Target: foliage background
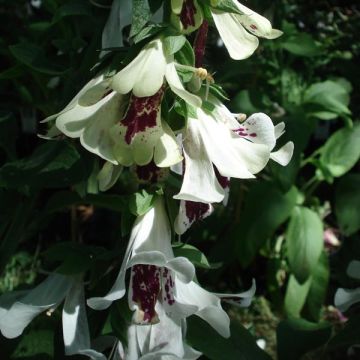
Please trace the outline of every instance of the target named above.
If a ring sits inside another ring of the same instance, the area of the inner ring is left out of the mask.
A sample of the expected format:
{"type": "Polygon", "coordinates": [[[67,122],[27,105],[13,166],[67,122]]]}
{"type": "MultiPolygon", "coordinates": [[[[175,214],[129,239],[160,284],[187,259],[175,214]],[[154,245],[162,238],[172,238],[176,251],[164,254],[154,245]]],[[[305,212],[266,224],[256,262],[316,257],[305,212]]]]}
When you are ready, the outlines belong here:
{"type": "MultiPolygon", "coordinates": [[[[260,110],[270,115],[275,122],[286,121],[287,131],[282,141],[292,140],[295,144],[295,156],[287,168],[271,163],[256,181],[233,181],[228,207],[218,206],[214,215],[191,229],[182,239],[205,253],[209,262],[188,252],[193,261],[197,260],[200,282],[210,290],[237,292],[250,286],[253,277],[257,282],[257,297],[250,309],[242,311],[228,308],[233,320],[231,340],[221,339],[200,320],[190,319],[188,341],[211,359],[301,359],[332,359],[357,358],[356,351],[348,352],[350,345],[360,344],[359,313],[356,306],[344,315],[350,319],[344,324],[344,316],[333,308],[334,293],[338,287],[356,287],[357,283],[346,276],[346,267],[351,260],[360,258],[359,230],[360,226],[360,183],[359,64],[360,44],[356,36],[360,31],[360,10],[355,1],[327,0],[314,2],[295,0],[249,1],[245,4],[272,19],[274,26],[285,32],[277,41],[262,41],[259,49],[250,59],[239,62],[229,60],[225,48],[219,45],[216,30],[210,30],[204,64],[228,93],[232,110],[249,114],[260,110]],[[266,339],[266,354],[256,347],[255,339],[266,339]],[[340,243],[324,243],[334,233],[340,243]]],[[[95,175],[100,163],[72,140],[45,141],[36,135],[47,130],[40,120],[62,108],[93,74],[90,69],[97,63],[103,27],[108,16],[110,1],[54,0],[12,2],[0,0],[0,55],[3,66],[0,76],[0,248],[1,292],[31,286],[61,263],[60,271],[71,275],[88,269],[93,285],[88,293],[102,293],[109,288],[116,271],[108,271],[109,267],[118,267],[134,216],[128,213],[128,204],[133,201],[130,195],[137,187],[132,172],[125,172],[115,187],[105,194],[99,193],[95,175]]],[[[10,341],[1,338],[1,353],[6,358],[33,359],[64,359],[61,340],[60,315],[56,311],[51,317],[43,316],[34,321],[22,338],[10,341]]],[[[120,302],[108,312],[88,312],[93,335],[113,333],[122,339],[128,316],[124,316],[126,305],[120,302]]],[[[170,177],[167,186],[176,186],[176,178],[170,177]]],[[[125,46],[129,28],[124,28],[125,46]]]]}

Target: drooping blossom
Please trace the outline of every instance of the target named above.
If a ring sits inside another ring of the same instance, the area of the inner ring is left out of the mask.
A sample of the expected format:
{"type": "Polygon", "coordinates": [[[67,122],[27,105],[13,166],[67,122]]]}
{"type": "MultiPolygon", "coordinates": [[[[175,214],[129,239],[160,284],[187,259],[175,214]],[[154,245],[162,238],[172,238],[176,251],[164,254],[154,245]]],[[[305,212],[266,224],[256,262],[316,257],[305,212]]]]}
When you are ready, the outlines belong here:
{"type": "Polygon", "coordinates": [[[54,273],[32,290],[17,291],[0,296],[0,328],[2,335],[10,339],[20,336],[33,319],[40,314],[47,311],[51,314],[65,299],[62,315],[63,336],[66,355],[73,355],[78,354],[87,356],[94,360],[106,360],[105,356],[97,351],[91,349],[89,329],[86,314],[84,295],[84,286],[81,276],[76,276],[72,277],[54,273]]]}
{"type": "Polygon", "coordinates": [[[214,7],[210,7],[211,13],[222,40],[228,51],[231,58],[238,60],[245,59],[252,55],[259,45],[258,37],[262,37],[268,39],[275,39],[282,35],[281,30],[273,29],[269,20],[253,11],[240,3],[236,0],[230,0],[239,13],[227,12],[219,10],[214,7]]]}
{"type": "Polygon", "coordinates": [[[183,319],[193,314],[201,317],[217,330],[223,336],[230,336],[229,325],[230,321],[228,316],[221,306],[221,299],[230,297],[237,300],[239,304],[247,304],[253,293],[249,292],[233,295],[223,295],[213,294],[200,287],[194,280],[195,272],[194,265],[185,257],[174,257],[171,245],[171,236],[170,225],[167,217],[162,199],[158,198],[151,209],[143,215],[138,217],[132,230],[129,243],[119,274],[111,290],[103,297],[92,298],[88,300],[88,305],[94,309],[101,310],[110,306],[112,302],[123,297],[126,292],[125,276],[126,270],[130,268],[130,282],[128,294],[129,307],[134,311],[133,322],[143,325],[156,324],[162,320],[157,311],[159,305],[165,312],[174,322],[183,319]]]}
{"type": "Polygon", "coordinates": [[[236,115],[232,114],[224,105],[214,98],[209,98],[215,107],[211,114],[207,113],[201,109],[197,109],[196,116],[189,117],[183,141],[183,153],[185,161],[185,168],[182,186],[179,193],[174,196],[175,199],[206,203],[220,202],[224,200],[226,193],[225,188],[220,183],[224,178],[228,183],[228,178],[254,178],[256,174],[264,168],[270,158],[285,166],[291,159],[294,145],[290,141],[277,151],[273,152],[277,139],[284,133],[285,123],[274,126],[270,118],[262,113],[253,114],[244,123],[239,123],[236,119],[236,115]]]}

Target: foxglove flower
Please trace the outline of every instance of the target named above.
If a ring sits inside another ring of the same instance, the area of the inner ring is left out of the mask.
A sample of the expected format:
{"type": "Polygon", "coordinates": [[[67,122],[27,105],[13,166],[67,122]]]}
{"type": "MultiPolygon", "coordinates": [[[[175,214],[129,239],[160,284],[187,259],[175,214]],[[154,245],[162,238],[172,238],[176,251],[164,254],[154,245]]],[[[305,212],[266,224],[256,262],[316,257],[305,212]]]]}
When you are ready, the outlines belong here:
{"type": "Polygon", "coordinates": [[[39,314],[46,311],[53,311],[59,304],[65,300],[62,317],[63,331],[65,350],[66,355],[70,355],[79,354],[87,356],[94,360],[107,360],[104,355],[92,349],[90,343],[90,338],[86,314],[84,298],[84,290],[81,277],[71,277],[58,274],[51,274],[47,279],[32,290],[28,291],[22,291],[6,294],[0,297],[0,329],[2,334],[6,337],[11,339],[20,336],[29,323],[39,314]]]}
{"type": "Polygon", "coordinates": [[[189,260],[183,257],[174,257],[171,245],[171,233],[169,224],[161,197],[155,201],[154,207],[143,215],[138,217],[133,228],[127,250],[118,276],[112,288],[106,296],[88,299],[88,305],[94,309],[101,310],[110,306],[112,302],[124,296],[126,291],[125,274],[127,269],[131,269],[130,283],[128,297],[130,308],[135,311],[133,319],[134,323],[143,325],[156,324],[162,319],[157,310],[160,306],[169,318],[176,322],[193,314],[200,316],[218,331],[222,336],[229,336],[229,319],[220,302],[223,297],[237,299],[240,304],[247,304],[252,295],[253,291],[235,295],[219,295],[213,294],[203,289],[193,281],[195,270],[189,260]]]}
{"type": "Polygon", "coordinates": [[[267,163],[270,156],[270,151],[267,145],[251,142],[233,133],[226,124],[220,119],[206,113],[201,109],[197,109],[197,118],[191,116],[188,120],[188,124],[183,143],[183,152],[185,160],[185,168],[182,186],[180,192],[174,197],[175,199],[206,203],[221,202],[225,196],[225,191],[219,182],[217,178],[214,165],[221,176],[225,177],[246,178],[254,178],[256,173],[263,169],[267,163]]]}
{"type": "MultiPolygon", "coordinates": [[[[335,298],[334,302],[336,307],[342,312],[346,311],[354,304],[360,302],[360,288],[350,289],[339,288],[335,294],[335,298]]],[[[355,261],[351,261],[347,269],[347,275],[355,279],[360,280],[360,261],[353,260],[355,261]]]]}
{"type": "Polygon", "coordinates": [[[240,3],[236,0],[230,0],[241,14],[224,12],[215,8],[210,8],[213,19],[221,37],[229,53],[230,57],[236,60],[239,60],[247,58],[253,54],[259,44],[258,36],[269,39],[275,39],[282,35],[281,30],[273,29],[270,22],[264,17],[258,14],[240,3]]]}
{"type": "Polygon", "coordinates": [[[222,104],[214,98],[209,98],[215,107],[211,114],[207,114],[201,109],[197,109],[197,118],[190,116],[183,143],[183,150],[185,161],[185,168],[182,186],[179,194],[175,195],[174,199],[205,203],[222,202],[226,195],[226,187],[220,184],[223,178],[226,182],[230,178],[254,178],[256,174],[264,168],[270,158],[276,161],[282,165],[286,165],[291,160],[294,144],[290,142],[276,152],[272,152],[276,144],[276,140],[283,134],[285,126],[284,122],[274,127],[270,118],[262,113],[254,114],[245,122],[241,124],[236,120],[234,115],[222,104]]]}
{"type": "Polygon", "coordinates": [[[201,99],[197,96],[187,91],[184,87],[177,73],[173,55],[166,55],[164,49],[163,43],[161,39],[155,39],[149,43],[143,48],[135,59],[113,77],[111,86],[118,94],[127,94],[131,92],[137,97],[150,97],[155,95],[162,87],[165,79],[167,83],[173,92],[184,100],[189,104],[195,107],[201,107],[201,99]]]}

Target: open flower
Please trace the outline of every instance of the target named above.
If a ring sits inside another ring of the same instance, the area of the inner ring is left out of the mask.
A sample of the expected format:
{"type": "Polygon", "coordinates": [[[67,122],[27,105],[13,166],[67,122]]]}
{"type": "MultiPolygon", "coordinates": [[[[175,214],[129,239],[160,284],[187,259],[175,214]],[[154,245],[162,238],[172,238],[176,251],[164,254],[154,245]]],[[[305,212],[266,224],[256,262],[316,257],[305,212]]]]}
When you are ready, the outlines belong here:
{"type": "Polygon", "coordinates": [[[201,99],[197,96],[187,91],[184,87],[177,73],[173,55],[166,55],[164,49],[163,43],[161,39],[155,39],[149,43],[143,48],[135,59],[113,77],[111,87],[120,94],[127,94],[131,92],[137,97],[150,97],[159,92],[163,85],[165,80],[173,92],[191,105],[197,107],[201,106],[201,99]]]}
{"type": "Polygon", "coordinates": [[[101,310],[110,306],[112,302],[124,296],[126,291],[125,274],[127,269],[131,269],[130,282],[128,296],[129,306],[134,312],[133,321],[137,324],[145,325],[156,324],[161,320],[161,316],[158,312],[159,307],[164,310],[167,316],[176,322],[193,314],[200,316],[212,326],[223,336],[229,336],[229,320],[228,316],[221,306],[220,300],[224,297],[231,297],[247,304],[249,299],[252,295],[248,293],[235,295],[219,295],[213,294],[203,289],[194,281],[195,271],[194,267],[188,259],[183,257],[174,257],[171,245],[171,233],[162,198],[158,198],[152,208],[145,214],[138,217],[133,228],[127,250],[118,276],[112,288],[106,296],[88,299],[88,305],[94,309],[101,310]]]}
{"type": "Polygon", "coordinates": [[[94,360],[105,360],[106,358],[103,354],[91,349],[89,332],[87,319],[86,315],[83,284],[81,276],[73,277],[56,274],[51,274],[47,279],[32,290],[28,291],[17,291],[4,295],[0,297],[0,329],[2,334],[6,337],[11,339],[20,336],[24,330],[34,318],[42,312],[49,311],[49,315],[65,299],[62,315],[62,321],[65,350],[66,355],[72,355],[79,354],[87,356],[94,360]]]}
{"type": "Polygon", "coordinates": [[[185,168],[182,186],[180,192],[174,197],[175,199],[206,203],[221,202],[225,196],[225,190],[218,181],[214,165],[222,177],[249,178],[254,178],[256,173],[262,170],[268,162],[270,155],[270,151],[267,145],[252,142],[240,136],[236,136],[223,121],[213,116],[206,113],[201,109],[197,109],[197,118],[193,117],[188,118],[188,124],[183,142],[183,150],[185,161],[185,168]]]}
{"type": "Polygon", "coordinates": [[[183,142],[183,152],[185,160],[185,168],[182,186],[179,193],[173,197],[177,199],[205,203],[222,202],[226,195],[226,186],[220,185],[223,179],[228,182],[229,178],[254,178],[256,174],[264,168],[270,158],[276,161],[282,165],[286,165],[291,160],[294,144],[289,142],[277,152],[272,152],[276,144],[276,140],[283,134],[285,126],[283,122],[275,127],[270,118],[262,113],[255,114],[243,123],[238,122],[235,115],[216,99],[209,97],[215,107],[211,114],[206,113],[201,109],[197,109],[197,117],[188,117],[188,123],[183,142]]]}
{"type": "Polygon", "coordinates": [[[221,37],[231,57],[236,60],[239,60],[247,58],[253,54],[259,44],[258,36],[269,39],[274,39],[282,35],[281,30],[273,29],[269,20],[253,11],[240,3],[236,0],[230,0],[239,11],[241,14],[225,12],[214,8],[210,8],[213,19],[221,37]]]}

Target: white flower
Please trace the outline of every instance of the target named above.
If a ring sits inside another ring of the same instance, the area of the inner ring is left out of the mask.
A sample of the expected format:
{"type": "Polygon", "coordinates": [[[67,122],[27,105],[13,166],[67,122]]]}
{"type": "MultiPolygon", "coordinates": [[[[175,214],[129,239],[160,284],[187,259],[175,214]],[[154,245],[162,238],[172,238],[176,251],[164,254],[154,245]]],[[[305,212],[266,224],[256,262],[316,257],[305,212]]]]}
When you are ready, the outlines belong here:
{"type": "Polygon", "coordinates": [[[236,0],[230,0],[233,4],[242,14],[230,13],[221,11],[214,8],[210,8],[215,24],[231,58],[238,60],[244,59],[252,55],[258,46],[259,42],[258,37],[261,37],[269,39],[274,39],[282,35],[282,31],[272,28],[271,24],[267,19],[241,4],[236,0]]]}
{"type": "Polygon", "coordinates": [[[180,192],[174,197],[175,199],[206,203],[221,202],[225,196],[225,191],[219,182],[215,172],[214,165],[222,177],[249,178],[254,178],[256,173],[263,169],[267,163],[270,156],[270,152],[268,146],[251,142],[233,133],[224,121],[197,109],[197,118],[193,117],[188,118],[188,124],[184,138],[183,145],[183,150],[185,161],[185,169],[182,186],[180,192]]]}
{"type": "Polygon", "coordinates": [[[128,299],[130,308],[134,311],[133,321],[137,324],[147,325],[156,324],[161,320],[161,316],[158,312],[159,308],[163,309],[166,315],[175,322],[194,314],[200,316],[212,326],[223,336],[229,336],[229,320],[228,316],[221,306],[220,301],[223,297],[226,301],[231,298],[234,302],[247,305],[253,293],[254,288],[249,292],[236,295],[213,294],[203,289],[194,281],[195,271],[194,267],[188,259],[183,257],[174,257],[171,245],[171,235],[169,223],[165,211],[162,199],[158,197],[153,207],[145,214],[138,217],[133,228],[127,250],[118,276],[112,288],[106,296],[88,299],[88,305],[94,309],[101,310],[110,306],[112,302],[124,296],[126,291],[125,274],[127,269],[131,269],[128,299]]]}
{"type": "MultiPolygon", "coordinates": [[[[353,289],[348,289],[340,288],[336,291],[335,296],[334,302],[336,307],[342,312],[346,311],[354,304],[360,302],[360,287],[353,289]]],[[[352,260],[347,269],[347,274],[351,277],[355,279],[360,280],[360,261],[352,260]]]]}
{"type": "Polygon", "coordinates": [[[138,97],[147,97],[155,95],[163,85],[165,79],[173,92],[194,107],[201,107],[201,99],[197,96],[187,91],[184,87],[177,73],[173,55],[167,56],[165,53],[163,43],[161,39],[155,39],[149,43],[143,48],[135,59],[113,77],[111,87],[117,92],[121,94],[126,94],[132,91],[133,94],[138,97]]]}
{"type": "Polygon", "coordinates": [[[81,277],[70,277],[58,274],[51,274],[47,279],[32,290],[28,291],[16,291],[12,293],[6,294],[0,297],[0,329],[2,334],[6,337],[11,339],[20,336],[29,323],[39,314],[48,310],[51,312],[65,299],[62,316],[63,334],[66,355],[72,355],[79,354],[87,356],[94,360],[107,360],[104,355],[92,349],[90,343],[90,338],[85,308],[83,283],[81,277]]]}
{"type": "Polygon", "coordinates": [[[62,133],[71,138],[79,138],[82,145],[89,151],[96,154],[106,160],[115,165],[119,164],[129,166],[135,163],[139,165],[145,165],[153,159],[158,167],[168,167],[182,160],[181,154],[174,135],[172,131],[165,121],[162,121],[160,108],[163,92],[163,87],[153,96],[140,98],[132,94],[129,101],[127,96],[119,94],[110,88],[111,79],[101,76],[89,82],[61,112],[51,116],[43,121],[50,121],[56,118],[55,127],[62,133]]]}
{"type": "Polygon", "coordinates": [[[226,187],[220,184],[221,178],[251,178],[265,167],[270,158],[278,162],[282,165],[286,165],[290,161],[293,150],[293,143],[289,142],[282,148],[276,152],[272,152],[278,138],[284,131],[284,122],[274,127],[270,118],[262,113],[253,114],[248,120],[241,124],[236,120],[234,115],[222,104],[214,98],[209,97],[215,108],[211,114],[206,113],[201,109],[197,109],[197,118],[189,117],[186,131],[183,142],[183,152],[185,160],[185,169],[182,186],[179,193],[174,196],[175,199],[206,203],[222,202],[226,195],[226,187]]]}

